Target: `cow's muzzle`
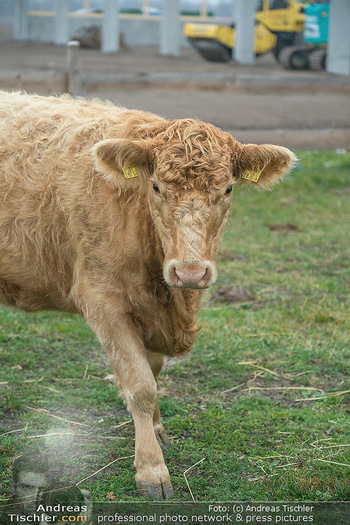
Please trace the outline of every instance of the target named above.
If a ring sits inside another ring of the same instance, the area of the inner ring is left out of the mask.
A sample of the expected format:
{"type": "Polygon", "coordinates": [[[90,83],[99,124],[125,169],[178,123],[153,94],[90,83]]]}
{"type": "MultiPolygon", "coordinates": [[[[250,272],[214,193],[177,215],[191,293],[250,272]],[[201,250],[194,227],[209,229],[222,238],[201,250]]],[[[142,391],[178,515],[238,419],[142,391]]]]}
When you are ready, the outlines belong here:
{"type": "Polygon", "coordinates": [[[213,264],[209,261],[201,261],[190,259],[191,260],[182,261],[172,260],[166,263],[164,270],[164,276],[167,283],[171,286],[181,288],[203,289],[208,287],[214,283],[216,279],[216,270],[213,264]]]}

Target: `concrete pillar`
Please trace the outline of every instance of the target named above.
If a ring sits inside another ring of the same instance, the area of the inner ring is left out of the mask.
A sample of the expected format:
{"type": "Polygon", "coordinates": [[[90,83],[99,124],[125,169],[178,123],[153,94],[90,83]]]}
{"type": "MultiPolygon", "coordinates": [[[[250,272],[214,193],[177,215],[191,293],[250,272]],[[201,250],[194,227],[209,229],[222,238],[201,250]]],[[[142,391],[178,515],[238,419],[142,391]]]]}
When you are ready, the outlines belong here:
{"type": "Polygon", "coordinates": [[[201,0],[200,16],[201,15],[203,17],[207,16],[208,12],[208,9],[207,0],[201,0]]]}
{"type": "Polygon", "coordinates": [[[255,24],[255,14],[256,0],[236,0],[235,3],[236,29],[235,47],[234,49],[233,58],[239,62],[245,64],[254,64],[255,62],[254,42],[255,24]]]}
{"type": "Polygon", "coordinates": [[[55,18],[55,24],[54,43],[59,45],[63,44],[67,44],[69,40],[69,20],[68,16],[69,14],[70,0],[54,0],[55,18]]]}
{"type": "Polygon", "coordinates": [[[103,4],[104,14],[102,25],[102,41],[101,48],[104,53],[110,52],[114,52],[119,51],[120,47],[120,30],[119,7],[119,0],[104,0],[103,4]]]}
{"type": "Polygon", "coordinates": [[[69,41],[67,44],[66,53],[67,75],[67,92],[74,96],[78,96],[82,94],[81,70],[80,55],[79,57],[80,43],[77,41],[69,41]]]}
{"type": "Polygon", "coordinates": [[[327,70],[331,73],[347,75],[350,75],[350,0],[333,0],[330,4],[329,34],[328,38],[327,59],[327,70]]]}
{"type": "Polygon", "coordinates": [[[180,56],[180,37],[181,37],[179,16],[180,14],[180,0],[164,0],[163,5],[163,12],[161,22],[161,33],[160,54],[168,56],[180,56]]]}
{"type": "Polygon", "coordinates": [[[13,29],[13,36],[15,40],[25,40],[27,37],[27,11],[26,0],[14,0],[14,6],[13,29]]]}

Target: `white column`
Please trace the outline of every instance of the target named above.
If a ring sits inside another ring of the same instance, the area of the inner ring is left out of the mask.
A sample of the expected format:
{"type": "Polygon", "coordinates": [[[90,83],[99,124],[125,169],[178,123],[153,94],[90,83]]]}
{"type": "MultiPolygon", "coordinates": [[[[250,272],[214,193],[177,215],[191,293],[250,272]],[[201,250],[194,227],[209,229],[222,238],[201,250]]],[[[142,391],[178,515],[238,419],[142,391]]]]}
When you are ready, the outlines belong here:
{"type": "Polygon", "coordinates": [[[161,22],[161,35],[160,52],[162,55],[173,56],[180,56],[180,37],[181,37],[179,16],[180,14],[180,0],[164,0],[163,5],[163,12],[161,22]]]}
{"type": "Polygon", "coordinates": [[[13,29],[13,35],[15,40],[25,40],[27,37],[27,15],[26,0],[14,0],[14,6],[13,29]]]}
{"type": "Polygon", "coordinates": [[[66,44],[69,40],[69,7],[70,3],[69,0],[54,0],[55,16],[55,29],[54,40],[55,44],[66,44]]]}
{"type": "Polygon", "coordinates": [[[208,9],[207,0],[202,0],[201,3],[200,15],[203,17],[207,16],[208,12],[208,9]]]}
{"type": "Polygon", "coordinates": [[[232,17],[233,21],[236,21],[236,17],[235,12],[236,1],[234,0],[230,0],[232,1],[231,8],[231,14],[230,16],[232,17]]]}
{"type": "Polygon", "coordinates": [[[235,32],[236,34],[233,58],[239,62],[245,64],[255,64],[254,38],[255,28],[255,12],[256,0],[236,0],[235,4],[236,26],[235,32]]]}
{"type": "Polygon", "coordinates": [[[74,96],[78,96],[82,94],[81,69],[80,58],[79,53],[80,47],[80,43],[77,41],[69,41],[67,44],[66,53],[67,75],[67,92],[74,96]]]}
{"type": "Polygon", "coordinates": [[[331,73],[347,75],[350,75],[350,0],[333,0],[330,4],[330,11],[329,30],[327,54],[327,70],[331,73]]]}
{"type": "Polygon", "coordinates": [[[120,45],[120,30],[119,7],[119,0],[104,0],[103,5],[104,11],[104,15],[102,25],[102,52],[106,53],[119,51],[120,45]]]}

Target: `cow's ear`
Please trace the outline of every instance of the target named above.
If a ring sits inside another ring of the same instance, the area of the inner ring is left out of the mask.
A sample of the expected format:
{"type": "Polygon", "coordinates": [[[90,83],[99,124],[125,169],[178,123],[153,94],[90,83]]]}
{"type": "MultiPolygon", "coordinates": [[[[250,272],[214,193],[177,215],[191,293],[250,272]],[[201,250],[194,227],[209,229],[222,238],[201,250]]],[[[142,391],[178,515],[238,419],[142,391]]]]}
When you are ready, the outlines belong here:
{"type": "Polygon", "coordinates": [[[97,169],[103,172],[108,179],[114,182],[130,184],[136,185],[150,176],[151,165],[153,148],[150,140],[137,140],[139,141],[124,139],[106,139],[96,144],[92,149],[97,169]]]}
{"type": "Polygon", "coordinates": [[[234,156],[235,162],[234,171],[234,175],[240,184],[248,184],[265,189],[277,182],[295,166],[297,159],[293,152],[286,148],[279,146],[266,144],[264,145],[248,144],[242,145],[237,143],[237,148],[234,156]]]}

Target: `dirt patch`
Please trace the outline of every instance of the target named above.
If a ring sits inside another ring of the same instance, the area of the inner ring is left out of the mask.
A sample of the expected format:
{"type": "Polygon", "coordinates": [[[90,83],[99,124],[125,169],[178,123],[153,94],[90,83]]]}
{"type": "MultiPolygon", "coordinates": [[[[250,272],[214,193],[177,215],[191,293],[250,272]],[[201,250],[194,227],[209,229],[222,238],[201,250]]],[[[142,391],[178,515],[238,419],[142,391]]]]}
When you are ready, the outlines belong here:
{"type": "Polygon", "coordinates": [[[300,232],[302,231],[297,225],[289,223],[285,224],[277,224],[267,225],[267,227],[272,231],[291,232],[300,232]]]}
{"type": "Polygon", "coordinates": [[[226,287],[221,287],[216,290],[212,297],[212,301],[232,303],[248,302],[254,300],[255,296],[251,290],[245,287],[231,286],[226,287]]]}

